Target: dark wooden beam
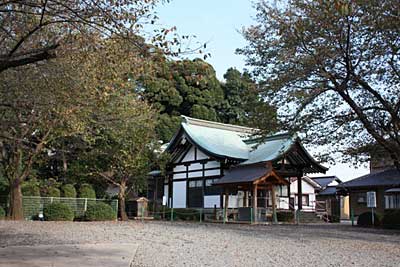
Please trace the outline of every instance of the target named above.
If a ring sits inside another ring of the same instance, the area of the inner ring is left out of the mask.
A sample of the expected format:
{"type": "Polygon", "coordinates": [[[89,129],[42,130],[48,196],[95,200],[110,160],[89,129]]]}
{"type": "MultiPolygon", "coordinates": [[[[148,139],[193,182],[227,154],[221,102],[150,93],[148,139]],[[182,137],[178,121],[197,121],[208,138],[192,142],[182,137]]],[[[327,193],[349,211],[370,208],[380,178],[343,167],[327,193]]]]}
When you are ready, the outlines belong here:
{"type": "Polygon", "coordinates": [[[298,210],[302,210],[302,175],[298,175],[297,178],[297,183],[298,191],[297,189],[298,193],[297,195],[298,199],[297,203],[298,201],[298,210]]]}

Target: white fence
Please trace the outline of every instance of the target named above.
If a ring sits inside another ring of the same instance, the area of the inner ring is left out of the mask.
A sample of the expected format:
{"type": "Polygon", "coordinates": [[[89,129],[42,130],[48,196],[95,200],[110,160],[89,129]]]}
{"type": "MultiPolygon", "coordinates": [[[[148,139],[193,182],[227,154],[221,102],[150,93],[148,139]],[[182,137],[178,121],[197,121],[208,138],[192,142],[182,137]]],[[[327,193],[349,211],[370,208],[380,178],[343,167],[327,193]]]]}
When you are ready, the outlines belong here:
{"type": "Polygon", "coordinates": [[[42,213],[44,208],[48,205],[52,203],[62,203],[68,205],[74,212],[76,218],[83,218],[86,212],[88,206],[92,205],[96,203],[102,202],[110,205],[115,213],[116,217],[118,212],[118,200],[97,199],[85,198],[76,198],[54,197],[49,197],[27,196],[23,196],[23,207],[24,217],[29,220],[35,218],[40,213],[42,213]]]}

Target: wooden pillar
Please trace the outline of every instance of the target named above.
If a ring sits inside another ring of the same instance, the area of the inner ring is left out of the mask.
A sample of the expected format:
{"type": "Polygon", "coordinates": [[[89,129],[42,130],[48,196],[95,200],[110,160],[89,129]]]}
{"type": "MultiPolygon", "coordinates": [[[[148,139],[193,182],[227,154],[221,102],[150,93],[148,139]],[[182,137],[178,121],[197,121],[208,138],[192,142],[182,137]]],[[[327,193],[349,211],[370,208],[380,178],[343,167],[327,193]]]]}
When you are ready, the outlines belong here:
{"type": "Polygon", "coordinates": [[[244,192],[243,207],[248,207],[248,192],[246,189],[244,192]]]}
{"type": "Polygon", "coordinates": [[[298,200],[297,199],[298,206],[298,210],[302,210],[302,175],[298,175],[297,178],[297,192],[298,190],[297,194],[298,200]]]}
{"type": "Polygon", "coordinates": [[[229,192],[226,188],[225,193],[225,201],[224,205],[225,203],[224,208],[224,221],[227,221],[228,217],[228,213],[229,201],[229,192]]]}
{"type": "Polygon", "coordinates": [[[294,207],[292,207],[290,206],[290,201],[291,197],[290,186],[291,186],[290,179],[292,178],[288,178],[289,184],[290,185],[287,185],[288,202],[289,211],[290,210],[292,210],[292,208],[294,209],[294,207]]]}
{"type": "Polygon", "coordinates": [[[276,198],[275,187],[272,183],[271,188],[272,205],[272,210],[273,214],[272,219],[273,217],[273,223],[277,223],[276,208],[277,204],[276,206],[276,198]]]}
{"type": "Polygon", "coordinates": [[[252,205],[253,209],[254,222],[257,222],[257,184],[254,184],[253,187],[253,201],[252,205]]]}

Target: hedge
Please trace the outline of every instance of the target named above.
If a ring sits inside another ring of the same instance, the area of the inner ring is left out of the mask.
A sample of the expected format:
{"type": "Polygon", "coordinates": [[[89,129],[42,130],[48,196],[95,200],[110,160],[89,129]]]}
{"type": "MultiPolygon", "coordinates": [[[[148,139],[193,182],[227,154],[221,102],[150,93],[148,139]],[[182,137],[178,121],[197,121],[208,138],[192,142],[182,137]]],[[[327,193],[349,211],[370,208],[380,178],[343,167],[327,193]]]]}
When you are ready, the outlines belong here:
{"type": "Polygon", "coordinates": [[[48,186],[50,187],[47,187],[44,195],[46,196],[44,197],[52,197],[59,198],[61,195],[60,190],[57,188],[53,186],[48,186]]]}
{"type": "Polygon", "coordinates": [[[100,202],[100,203],[93,204],[89,206],[88,207],[86,212],[85,215],[86,220],[91,221],[101,221],[114,220],[116,219],[116,215],[114,211],[111,206],[105,203],[100,202]]]}
{"type": "Polygon", "coordinates": [[[62,196],[64,197],[71,198],[75,198],[77,197],[77,193],[75,187],[71,184],[66,184],[61,187],[62,192],[62,196]]]}
{"type": "MultiPolygon", "coordinates": [[[[199,210],[186,208],[176,208],[174,209],[173,210],[173,220],[192,221],[199,221],[200,219],[200,214],[199,210]]],[[[167,219],[171,219],[171,210],[170,208],[166,208],[165,211],[165,218],[167,219]]]]}
{"type": "Polygon", "coordinates": [[[293,222],[294,220],[294,214],[293,212],[279,211],[275,214],[277,214],[277,218],[278,222],[293,222]]]}
{"type": "Polygon", "coordinates": [[[396,229],[400,229],[400,210],[385,210],[384,212],[384,216],[382,222],[383,227],[385,228],[396,229]]]}
{"type": "Polygon", "coordinates": [[[47,205],[44,209],[43,214],[44,212],[44,217],[46,221],[73,221],[74,217],[74,213],[72,209],[67,205],[62,203],[54,203],[47,205]]]}
{"type": "Polygon", "coordinates": [[[82,198],[91,198],[95,199],[96,198],[96,194],[94,189],[93,189],[92,185],[88,184],[82,184],[79,189],[79,197],[82,198]]]}
{"type": "Polygon", "coordinates": [[[0,205],[0,219],[4,219],[6,214],[5,215],[5,211],[0,205]]]}
{"type": "MultiPolygon", "coordinates": [[[[359,216],[357,220],[357,225],[360,226],[372,226],[372,212],[366,212],[359,215],[359,216]]],[[[374,226],[380,226],[382,221],[382,216],[374,212],[374,226]]]]}
{"type": "Polygon", "coordinates": [[[25,196],[40,196],[40,190],[39,183],[35,180],[31,180],[23,183],[21,187],[22,195],[25,196]]]}

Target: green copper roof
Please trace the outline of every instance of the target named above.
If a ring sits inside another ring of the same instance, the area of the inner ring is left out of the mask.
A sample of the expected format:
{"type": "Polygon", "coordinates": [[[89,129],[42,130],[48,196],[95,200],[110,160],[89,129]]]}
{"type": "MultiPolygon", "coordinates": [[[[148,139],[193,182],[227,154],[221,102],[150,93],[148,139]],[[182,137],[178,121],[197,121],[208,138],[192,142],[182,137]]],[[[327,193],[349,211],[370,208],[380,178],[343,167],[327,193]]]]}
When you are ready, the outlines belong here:
{"type": "Polygon", "coordinates": [[[289,149],[295,140],[286,134],[282,134],[266,138],[265,141],[257,146],[255,142],[250,140],[257,131],[256,129],[226,124],[195,119],[183,116],[183,121],[181,124],[181,129],[171,142],[169,148],[170,150],[175,140],[181,136],[188,139],[206,152],[216,157],[229,158],[240,160],[244,165],[273,160],[279,157],[289,149]]]}
{"type": "Polygon", "coordinates": [[[167,151],[172,152],[181,147],[188,141],[207,154],[222,159],[233,159],[239,161],[241,165],[249,165],[281,159],[283,155],[288,155],[288,159],[303,165],[305,164],[309,166],[309,172],[325,172],[326,168],[320,165],[311,157],[300,143],[297,137],[286,134],[278,134],[265,138],[262,142],[258,142],[254,138],[259,130],[251,128],[208,121],[182,116],[183,118],[180,129],[173,138],[167,148],[167,151]],[[292,150],[297,152],[291,154],[292,150]]]}
{"type": "Polygon", "coordinates": [[[243,165],[252,164],[260,162],[264,162],[274,160],[280,157],[288,151],[292,146],[295,142],[295,137],[291,137],[290,135],[285,134],[275,135],[276,136],[267,137],[264,142],[261,143],[256,147],[251,150],[249,154],[248,160],[240,164],[243,165]]]}
{"type": "Polygon", "coordinates": [[[250,147],[242,141],[246,138],[245,134],[232,131],[201,126],[182,123],[182,126],[185,132],[190,139],[199,146],[207,151],[217,156],[228,157],[238,159],[248,159],[250,147]]]}

